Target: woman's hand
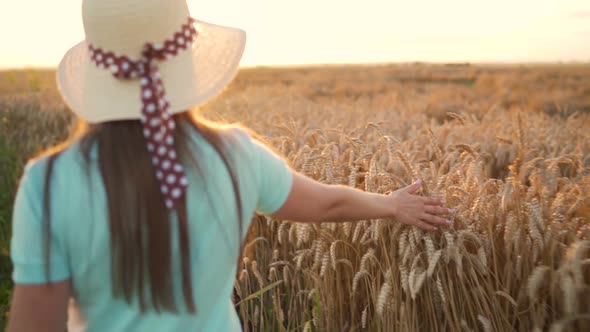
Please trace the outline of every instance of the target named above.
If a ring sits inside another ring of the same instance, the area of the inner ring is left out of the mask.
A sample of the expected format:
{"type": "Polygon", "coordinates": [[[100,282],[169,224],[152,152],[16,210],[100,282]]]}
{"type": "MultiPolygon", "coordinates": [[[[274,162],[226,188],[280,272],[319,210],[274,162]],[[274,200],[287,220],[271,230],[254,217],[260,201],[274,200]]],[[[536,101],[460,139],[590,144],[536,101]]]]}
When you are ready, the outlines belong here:
{"type": "Polygon", "coordinates": [[[395,218],[402,223],[419,227],[426,230],[437,230],[436,226],[449,225],[446,219],[439,217],[455,212],[446,208],[444,202],[439,199],[422,197],[415,194],[421,186],[421,181],[396,191],[389,195],[366,192],[357,189],[339,185],[329,185],[320,183],[297,172],[293,172],[293,184],[287,200],[279,210],[273,213],[273,218],[301,222],[331,222],[364,220],[386,218],[395,218]]]}
{"type": "Polygon", "coordinates": [[[408,225],[412,225],[428,231],[434,231],[438,229],[438,226],[445,225],[450,225],[451,221],[440,216],[446,215],[456,212],[445,207],[445,202],[441,199],[435,198],[431,198],[415,195],[423,183],[419,180],[413,184],[394,192],[389,196],[393,210],[393,215],[398,221],[408,225]]]}

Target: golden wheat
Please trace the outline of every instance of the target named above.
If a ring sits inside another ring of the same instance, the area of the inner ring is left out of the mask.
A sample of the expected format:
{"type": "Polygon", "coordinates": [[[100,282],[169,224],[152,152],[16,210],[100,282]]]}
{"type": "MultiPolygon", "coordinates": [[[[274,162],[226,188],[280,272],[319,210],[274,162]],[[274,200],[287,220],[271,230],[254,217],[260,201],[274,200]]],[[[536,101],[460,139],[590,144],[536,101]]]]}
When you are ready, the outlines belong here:
{"type": "MultiPolygon", "coordinates": [[[[390,220],[370,220],[341,224],[300,224],[255,216],[235,285],[237,302],[263,290],[261,294],[237,305],[245,331],[338,331],[342,330],[399,331],[584,331],[589,330],[590,240],[590,71],[589,67],[529,68],[452,67],[419,65],[370,68],[260,69],[244,70],[224,98],[209,104],[202,112],[213,120],[239,121],[255,130],[286,157],[294,169],[324,183],[345,185],[373,192],[388,193],[421,179],[425,182],[420,194],[445,198],[449,207],[458,209],[453,225],[431,235],[390,220]]],[[[17,98],[18,87],[6,87],[10,97],[0,95],[0,136],[25,159],[49,144],[63,139],[71,120],[52,88],[42,84],[41,92],[17,98]]]]}

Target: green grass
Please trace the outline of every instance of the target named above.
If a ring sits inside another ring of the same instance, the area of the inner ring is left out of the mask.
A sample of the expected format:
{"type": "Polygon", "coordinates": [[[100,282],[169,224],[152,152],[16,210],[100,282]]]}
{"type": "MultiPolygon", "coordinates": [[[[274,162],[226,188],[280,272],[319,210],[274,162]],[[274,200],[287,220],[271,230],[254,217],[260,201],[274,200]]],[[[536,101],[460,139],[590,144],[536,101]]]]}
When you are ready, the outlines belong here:
{"type": "MultiPolygon", "coordinates": [[[[14,91],[12,95],[3,95],[6,90],[0,90],[0,248],[0,332],[5,329],[6,320],[8,316],[11,293],[13,286],[11,275],[13,271],[9,253],[10,247],[12,212],[17,186],[27,160],[39,152],[45,147],[52,145],[64,139],[68,134],[71,117],[57,101],[55,97],[31,92],[32,87],[28,86],[23,90],[24,94],[14,91]]],[[[13,80],[9,73],[3,78],[9,81],[13,80]]],[[[0,88],[2,84],[2,75],[0,75],[0,88]]],[[[22,80],[22,73],[16,77],[22,80]]],[[[28,75],[35,81],[35,76],[28,75]]]]}
{"type": "Polygon", "coordinates": [[[11,221],[12,209],[16,188],[16,184],[22,166],[17,157],[15,151],[8,146],[2,136],[0,136],[0,189],[0,221],[0,330],[4,330],[9,306],[12,287],[11,275],[12,267],[9,252],[11,228],[11,221]]]}

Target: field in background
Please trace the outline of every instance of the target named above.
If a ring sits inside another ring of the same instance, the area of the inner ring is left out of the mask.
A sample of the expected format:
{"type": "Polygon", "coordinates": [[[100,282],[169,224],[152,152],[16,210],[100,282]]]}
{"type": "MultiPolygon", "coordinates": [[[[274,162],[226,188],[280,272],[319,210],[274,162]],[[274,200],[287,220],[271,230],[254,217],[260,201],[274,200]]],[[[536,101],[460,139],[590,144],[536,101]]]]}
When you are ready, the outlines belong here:
{"type": "MultiPolygon", "coordinates": [[[[406,185],[419,177],[427,181],[424,194],[445,197],[449,205],[459,209],[453,226],[433,235],[386,220],[371,220],[346,224],[306,225],[256,217],[236,284],[237,296],[243,300],[237,308],[247,330],[288,331],[363,331],[525,331],[560,330],[580,331],[590,329],[590,66],[487,66],[410,64],[406,65],[331,67],[277,69],[269,68],[244,69],[224,95],[206,106],[202,111],[207,118],[241,123],[254,129],[285,156],[295,169],[323,182],[344,184],[375,192],[387,192],[406,185]]],[[[66,137],[71,118],[56,93],[52,71],[17,71],[0,73],[0,308],[7,312],[10,283],[10,265],[7,257],[12,198],[25,161],[39,150],[66,137]]]]}

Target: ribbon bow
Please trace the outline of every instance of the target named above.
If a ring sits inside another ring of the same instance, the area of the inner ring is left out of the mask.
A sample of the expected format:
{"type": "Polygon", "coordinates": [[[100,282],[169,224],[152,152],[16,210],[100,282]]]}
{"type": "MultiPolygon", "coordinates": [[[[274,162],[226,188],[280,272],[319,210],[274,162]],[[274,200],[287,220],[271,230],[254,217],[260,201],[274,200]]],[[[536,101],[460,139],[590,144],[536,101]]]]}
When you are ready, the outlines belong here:
{"type": "Polygon", "coordinates": [[[111,70],[112,74],[119,79],[140,79],[141,85],[142,114],[140,120],[143,127],[143,132],[155,171],[156,177],[160,185],[160,189],[165,198],[165,204],[168,209],[173,209],[186,193],[188,182],[184,169],[179,160],[175,146],[174,133],[176,126],[159,72],[158,62],[176,56],[179,52],[190,48],[198,33],[194,26],[194,20],[190,17],[187,24],[182,25],[182,29],[174,34],[173,38],[167,40],[162,44],[145,43],[140,60],[133,60],[127,56],[105,51],[89,43],[89,48],[91,59],[99,68],[111,70]]]}

